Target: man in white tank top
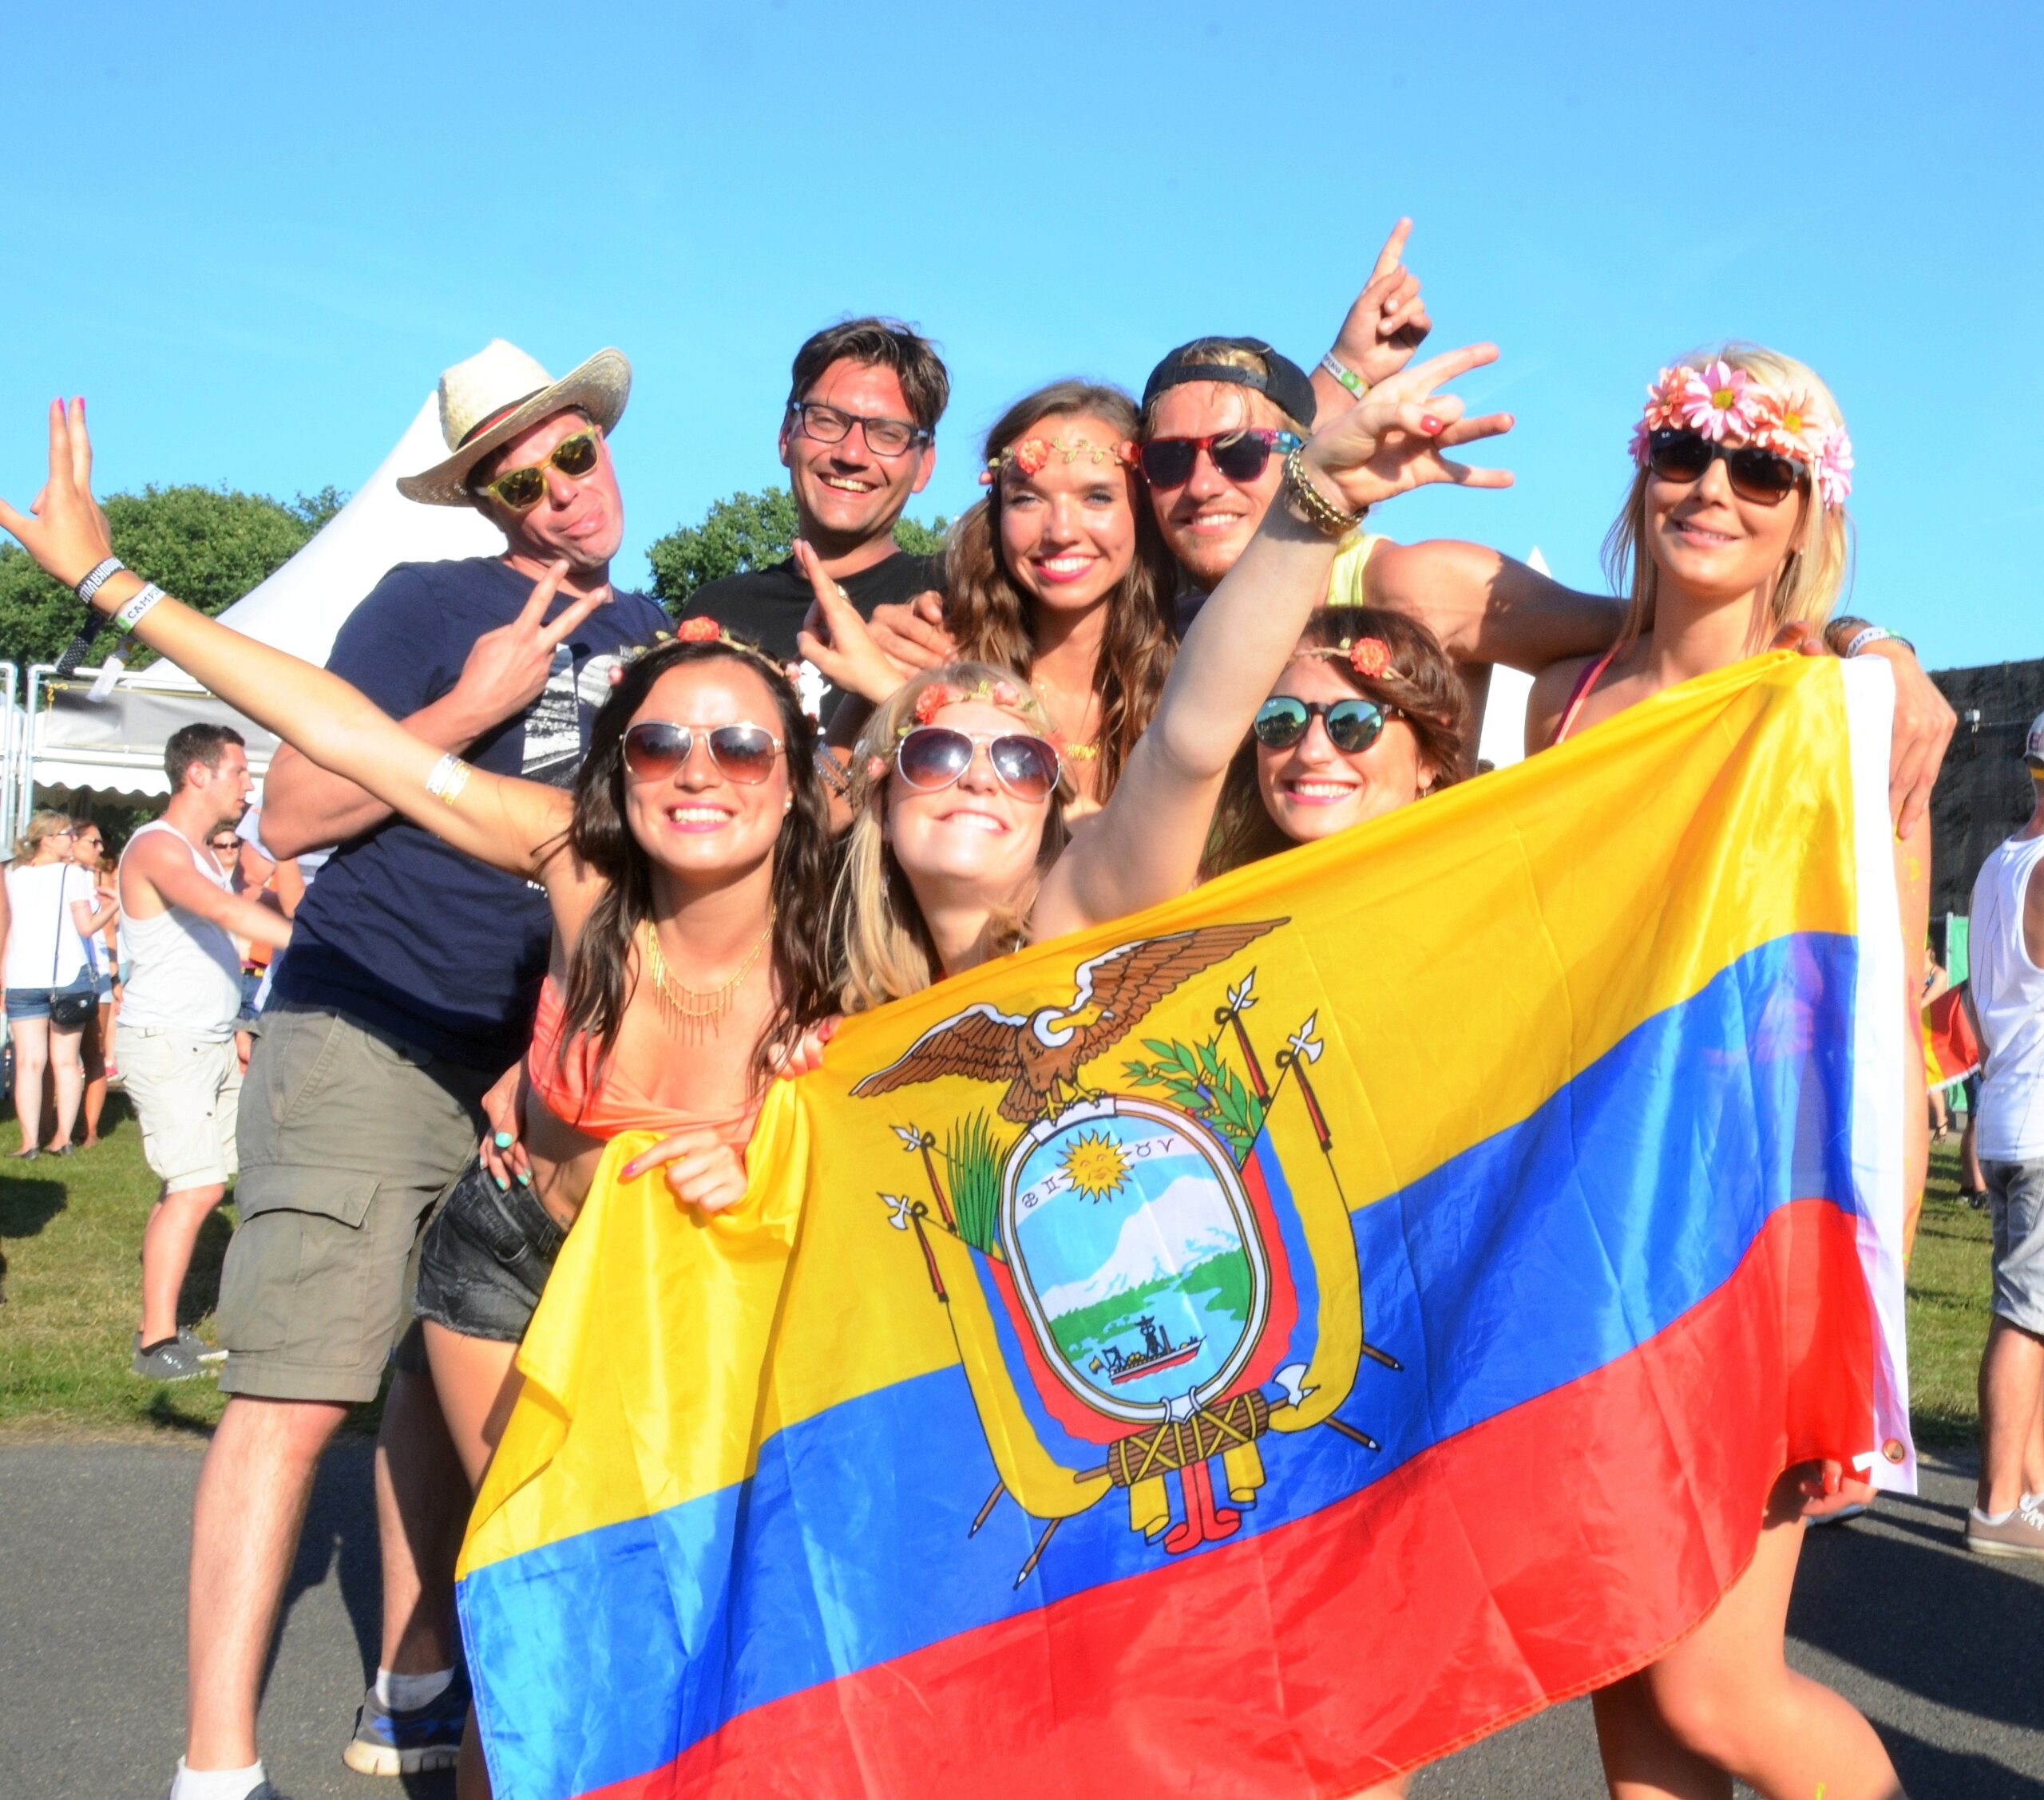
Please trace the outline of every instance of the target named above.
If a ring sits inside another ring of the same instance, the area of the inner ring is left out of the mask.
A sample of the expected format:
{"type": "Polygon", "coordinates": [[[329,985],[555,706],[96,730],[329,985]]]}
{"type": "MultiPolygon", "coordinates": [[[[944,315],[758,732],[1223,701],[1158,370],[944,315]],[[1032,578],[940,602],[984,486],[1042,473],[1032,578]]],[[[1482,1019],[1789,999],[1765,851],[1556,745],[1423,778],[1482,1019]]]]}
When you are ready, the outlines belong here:
{"type": "Polygon", "coordinates": [[[158,1380],[184,1379],[199,1372],[202,1343],[177,1327],[176,1305],[197,1236],[236,1169],[236,1132],[242,1069],[234,1028],[241,1006],[240,958],[231,933],[283,947],[291,930],[279,913],[235,892],[204,845],[210,833],[240,818],[252,789],[242,738],[227,727],[192,724],[172,735],[164,754],[172,796],[163,817],[139,829],[124,850],[118,873],[124,948],[132,963],[117,1028],[117,1058],[141,1129],[145,1157],[163,1185],[144,1236],[142,1312],[133,1366],[137,1375],[158,1380]]]}
{"type": "Polygon", "coordinates": [[[1976,1136],[1991,1210],[1994,1240],[1993,1315],[1979,1376],[1983,1461],[1978,1493],[1965,1533],[1968,1549],[1988,1555],[2044,1558],[2044,713],[2028,732],[2025,759],[2036,789],[2033,814],[2023,829],[1989,856],[1976,878],[1971,900],[1969,944],[1971,996],[1985,1057],[1976,1136]]]}

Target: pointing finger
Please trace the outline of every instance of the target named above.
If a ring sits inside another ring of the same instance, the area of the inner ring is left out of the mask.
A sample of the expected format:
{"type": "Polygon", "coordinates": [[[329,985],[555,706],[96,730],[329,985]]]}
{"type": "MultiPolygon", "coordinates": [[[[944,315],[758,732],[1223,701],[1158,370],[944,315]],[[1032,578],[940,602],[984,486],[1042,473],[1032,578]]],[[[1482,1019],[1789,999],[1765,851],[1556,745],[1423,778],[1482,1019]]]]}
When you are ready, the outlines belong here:
{"type": "Polygon", "coordinates": [[[1415,384],[1421,394],[1475,368],[1496,362],[1499,353],[1495,343],[1480,342],[1443,352],[1404,372],[1404,376],[1392,378],[1415,384]]]}
{"type": "Polygon", "coordinates": [[[1436,442],[1444,446],[1452,446],[1504,434],[1514,428],[1515,417],[1509,413],[1497,413],[1471,418],[1464,418],[1449,424],[1438,436],[1436,442]]]}
{"type": "Polygon", "coordinates": [[[608,603],[610,595],[608,586],[600,587],[574,601],[559,617],[537,633],[540,647],[550,651],[570,636],[598,607],[608,603]]]}
{"type": "Polygon", "coordinates": [[[73,480],[82,494],[90,492],[91,450],[85,417],[85,402],[82,397],[77,397],[73,401],[69,413],[73,480]]]}
{"type": "Polygon", "coordinates": [[[1446,457],[1437,457],[1433,459],[1448,481],[1463,486],[1490,489],[1507,488],[1514,485],[1515,477],[1507,470],[1472,466],[1446,457]]]}
{"type": "Polygon", "coordinates": [[[564,558],[557,560],[534,586],[517,621],[518,624],[533,629],[537,628],[568,572],[569,563],[564,558]]]}
{"type": "Polygon", "coordinates": [[[1412,222],[1409,217],[1401,216],[1396,222],[1378,255],[1372,272],[1373,280],[1397,267],[1402,261],[1403,251],[1411,231],[1412,222]]]}

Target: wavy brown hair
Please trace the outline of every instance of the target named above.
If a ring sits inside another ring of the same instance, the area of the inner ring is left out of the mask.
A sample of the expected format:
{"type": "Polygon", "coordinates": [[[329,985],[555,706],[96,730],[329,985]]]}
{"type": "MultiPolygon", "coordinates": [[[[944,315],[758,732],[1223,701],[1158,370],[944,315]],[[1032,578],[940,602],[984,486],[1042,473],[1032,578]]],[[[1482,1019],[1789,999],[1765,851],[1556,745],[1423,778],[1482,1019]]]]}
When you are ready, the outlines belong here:
{"type": "Polygon", "coordinates": [[[815,764],[816,733],[786,675],[766,657],[715,642],[667,642],[629,663],[592,724],[589,750],[576,777],[568,841],[572,853],[605,884],[568,955],[561,1049],[585,1032],[600,1070],[614,1047],[627,1003],[636,932],[652,911],[652,863],[625,822],[623,741],[626,730],[656,681],[671,670],[719,659],[738,663],[761,678],[774,698],[793,804],[782,821],[774,850],[771,885],[774,913],[770,952],[775,1007],[753,1054],[755,1087],[770,1077],[775,1053],[790,1048],[806,1027],[832,1010],[828,907],[834,860],[827,797],[815,764]]]}
{"type": "MultiPolygon", "coordinates": [[[[1155,711],[1176,648],[1170,611],[1179,578],[1135,472],[1127,473],[1136,532],[1134,558],[1123,580],[1107,598],[1108,617],[1093,686],[1101,703],[1096,797],[1103,801],[1112,792],[1135,743],[1155,711]]],[[[962,515],[951,532],[945,550],[946,621],[962,660],[1028,672],[1034,664],[1038,644],[1033,598],[1015,582],[1000,554],[1000,483],[996,479],[985,498],[962,515]]],[[[1139,442],[1142,421],[1133,400],[1117,387],[1068,379],[1051,384],[1017,402],[995,422],[984,440],[984,457],[989,461],[1047,418],[1096,417],[1110,425],[1122,439],[1139,442]]]]}
{"type": "MultiPolygon", "coordinates": [[[[1472,723],[1468,693],[1446,654],[1429,628],[1400,614],[1376,607],[1327,607],[1310,615],[1298,643],[1299,651],[1337,649],[1346,640],[1380,639],[1390,651],[1391,667],[1382,677],[1365,677],[1341,659],[1329,659],[1329,663],[1360,696],[1398,709],[1416,738],[1420,757],[1436,771],[1432,792],[1459,779],[1472,723]]],[[[1264,804],[1258,776],[1256,739],[1251,734],[1238,751],[1226,773],[1201,871],[1202,880],[1292,847],[1293,841],[1278,829],[1264,804]]]]}

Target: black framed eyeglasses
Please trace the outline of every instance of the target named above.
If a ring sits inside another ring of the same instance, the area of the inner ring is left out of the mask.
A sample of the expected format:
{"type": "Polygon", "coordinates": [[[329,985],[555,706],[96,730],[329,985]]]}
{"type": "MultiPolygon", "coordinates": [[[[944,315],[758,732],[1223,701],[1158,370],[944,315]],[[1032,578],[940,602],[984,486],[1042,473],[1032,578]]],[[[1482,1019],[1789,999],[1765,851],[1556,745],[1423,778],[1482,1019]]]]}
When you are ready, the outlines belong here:
{"type": "Polygon", "coordinates": [[[555,445],[541,463],[507,470],[473,490],[479,495],[492,495],[512,510],[523,512],[536,505],[545,493],[545,470],[549,466],[571,478],[580,478],[592,472],[599,461],[600,435],[593,430],[572,434],[555,445]]]}
{"type": "Polygon", "coordinates": [[[866,447],[877,456],[893,457],[930,441],[931,433],[907,421],[853,414],[819,402],[790,402],[789,409],[794,417],[799,433],[814,441],[830,445],[844,441],[854,425],[860,427],[866,447]]]}
{"type": "Polygon", "coordinates": [[[1779,504],[1806,478],[1806,470],[1797,461],[1751,445],[1733,445],[1712,441],[1695,431],[1671,426],[1652,432],[1648,445],[1648,467],[1655,477],[1687,484],[1701,479],[1713,460],[1723,459],[1733,491],[1745,499],[1769,505],[1779,504]]]}
{"type": "Polygon", "coordinates": [[[1144,475],[1154,488],[1181,487],[1191,478],[1198,452],[1206,449],[1218,472],[1230,481],[1246,485],[1261,478],[1274,450],[1285,455],[1301,445],[1302,440],[1293,432],[1276,429],[1245,429],[1199,437],[1168,437],[1152,439],[1142,447],[1140,460],[1144,475]]]}
{"type": "Polygon", "coordinates": [[[1400,709],[1365,698],[1345,699],[1330,703],[1306,701],[1293,696],[1276,695],[1266,701],[1256,715],[1252,729],[1258,743],[1274,750],[1289,749],[1303,740],[1314,717],[1321,718],[1329,740],[1336,750],[1349,754],[1365,751],[1378,739],[1388,718],[1402,716],[1400,709]]]}

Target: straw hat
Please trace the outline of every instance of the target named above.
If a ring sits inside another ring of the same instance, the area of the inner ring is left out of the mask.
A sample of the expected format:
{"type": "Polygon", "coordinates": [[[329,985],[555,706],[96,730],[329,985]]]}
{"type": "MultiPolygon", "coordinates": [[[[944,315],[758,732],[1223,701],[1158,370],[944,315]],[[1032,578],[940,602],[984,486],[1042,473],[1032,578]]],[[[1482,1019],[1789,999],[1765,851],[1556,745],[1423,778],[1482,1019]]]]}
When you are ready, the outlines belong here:
{"type": "Polygon", "coordinates": [[[501,338],[492,340],[480,353],[443,371],[438,389],[442,434],[452,453],[446,460],[418,474],[401,477],[396,484],[401,493],[420,504],[469,506],[475,502],[465,484],[471,469],[489,453],[548,417],[565,409],[580,409],[608,433],[624,411],[631,383],[631,368],[623,353],[613,348],[602,349],[557,382],[535,358],[501,338]]]}

